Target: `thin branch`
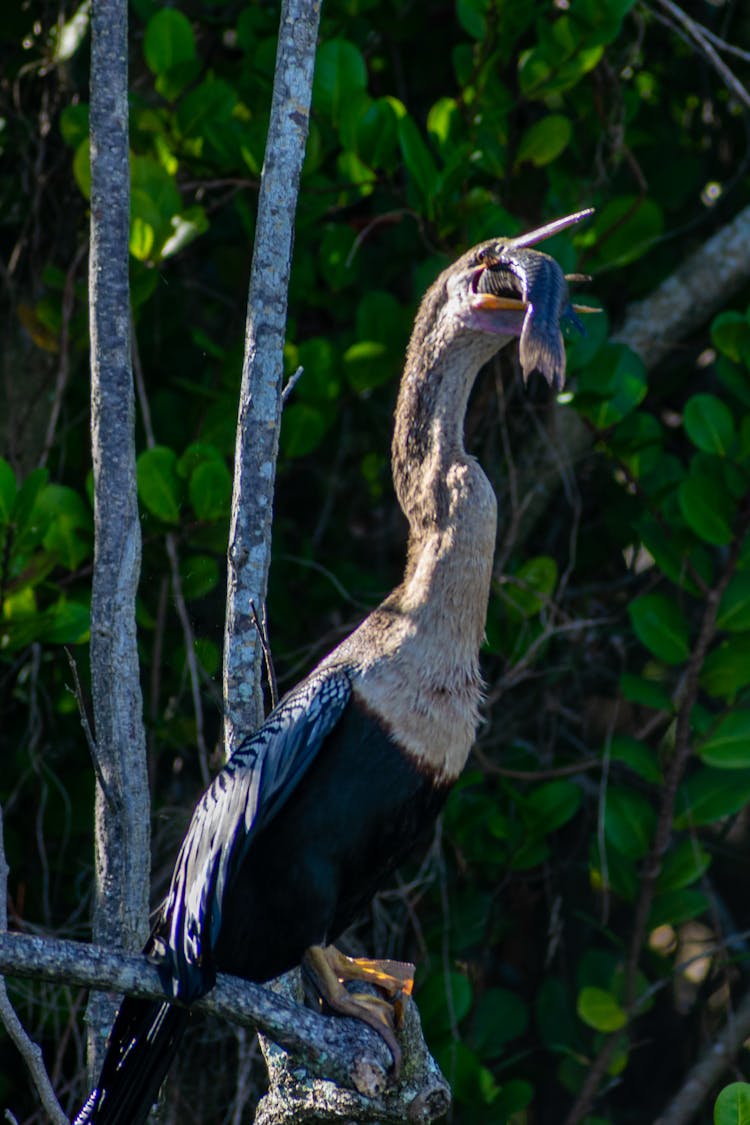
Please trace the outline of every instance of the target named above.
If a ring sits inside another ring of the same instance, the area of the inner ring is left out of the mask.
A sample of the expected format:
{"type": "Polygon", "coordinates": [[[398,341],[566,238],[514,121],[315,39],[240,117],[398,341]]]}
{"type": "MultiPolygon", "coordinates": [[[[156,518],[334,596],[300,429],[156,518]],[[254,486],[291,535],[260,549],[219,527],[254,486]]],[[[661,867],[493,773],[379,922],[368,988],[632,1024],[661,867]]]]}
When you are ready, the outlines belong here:
{"type": "MultiPolygon", "coordinates": [[[[168,531],[165,535],[165,548],[169,562],[173,598],[182,630],[195,719],[195,732],[200,773],[204,788],[210,785],[209,754],[205,738],[205,725],[197,658],[195,652],[195,637],[183,592],[178,553],[177,538],[174,532],[168,531]]],[[[134,381],[148,449],[153,449],[156,444],[150,409],[134,324],[131,317],[132,356],[134,381]]]]}
{"type": "Polygon", "coordinates": [[[686,12],[671,0],[655,0],[686,32],[717,72],[729,90],[745,108],[750,108],[750,94],[746,88],[721,58],[709,39],[705,28],[688,16],[686,12]]]}
{"type": "Polygon", "coordinates": [[[286,405],[298,381],[304,373],[304,368],[301,364],[289,378],[283,388],[281,398],[282,402],[282,406],[286,405]]]}
{"type": "Polygon", "coordinates": [[[108,790],[99,761],[98,750],[92,732],[81,685],[76,661],[70,649],[64,645],[64,650],[72,673],[74,684],[72,689],[68,689],[76,700],[80,721],[90,753],[93,768],[102,791],[112,811],[116,811],[114,802],[108,790]]]}
{"type": "Polygon", "coordinates": [[[88,243],[84,242],[76,252],[66,274],[62,298],[59,361],[53,399],[42,451],[39,461],[39,467],[45,466],[54,443],[60,414],[70,374],[70,326],[74,303],[76,274],[81,261],[88,249],[88,243]]]}
{"type": "Polygon", "coordinates": [[[258,635],[263,654],[266,671],[271,707],[275,707],[278,701],[278,693],[275,669],[268,637],[265,618],[261,621],[254,602],[251,600],[251,618],[258,635]]]}
{"type": "Polygon", "coordinates": [[[261,666],[258,639],[251,625],[251,601],[261,607],[265,602],[270,555],[272,509],[282,397],[283,351],[297,193],[308,128],[314,62],[320,12],[320,0],[282,0],[272,103],[258,203],[257,221],[248,302],[245,355],[240,396],[228,559],[227,602],[224,647],[225,752],[230,755],[241,735],[256,728],[262,717],[261,666]]]}
{"type": "MultiPolygon", "coordinates": [[[[25,1063],[46,1113],[54,1125],[68,1125],[68,1119],[57,1100],[44,1064],[41,1048],[29,1038],[8,996],[5,980],[0,977],[0,1020],[25,1063]]],[[[7,929],[7,896],[8,866],[5,856],[2,811],[0,807],[0,930],[7,929]]],[[[6,1117],[11,1112],[6,1109],[6,1117]]]]}

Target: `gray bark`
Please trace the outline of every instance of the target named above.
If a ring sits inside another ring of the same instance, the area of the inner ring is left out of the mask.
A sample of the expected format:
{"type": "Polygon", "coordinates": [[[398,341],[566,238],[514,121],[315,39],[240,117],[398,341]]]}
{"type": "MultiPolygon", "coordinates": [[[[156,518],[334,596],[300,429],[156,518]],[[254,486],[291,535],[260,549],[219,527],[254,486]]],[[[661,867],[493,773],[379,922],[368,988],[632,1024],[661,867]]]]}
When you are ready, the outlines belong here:
{"type": "MultiPolygon", "coordinates": [[[[210,994],[192,1004],[194,1008],[261,1031],[294,1055],[294,1073],[301,1089],[317,1075],[326,1075],[329,1105],[339,1108],[332,1119],[344,1117],[340,1106],[369,1105],[367,1120],[429,1122],[446,1111],[450,1100],[447,1086],[426,1051],[416,1010],[410,1012],[404,1040],[404,1062],[401,1079],[394,1083],[389,1079],[390,1054],[381,1037],[359,1020],[323,1016],[261,986],[220,974],[210,994]]],[[[144,956],[109,951],[98,946],[13,933],[0,933],[0,974],[121,992],[149,999],[165,998],[157,969],[144,956]]]]}
{"type": "Polygon", "coordinates": [[[261,614],[265,602],[270,554],[273,496],[281,410],[283,353],[296,202],[307,134],[320,6],[319,0],[285,0],[282,4],[272,105],[260,190],[248,303],[245,352],[240,396],[228,562],[227,604],[224,649],[225,751],[229,756],[242,734],[257,728],[262,717],[260,644],[253,622],[252,605],[261,614]]]}
{"type": "MultiPolygon", "coordinates": [[[[92,12],[91,95],[90,122],[92,190],[91,197],[90,302],[92,444],[95,503],[95,549],[91,612],[91,652],[92,692],[98,772],[104,786],[97,785],[95,814],[96,894],[93,924],[93,940],[108,947],[136,948],[146,939],[149,891],[150,810],[135,625],[135,600],[140,568],[141,543],[136,490],[134,432],[134,401],[131,365],[129,289],[129,183],[126,0],[95,0],[92,12]]],[[[89,1005],[89,1065],[96,1072],[115,1008],[112,1000],[96,996],[89,1005]]]]}

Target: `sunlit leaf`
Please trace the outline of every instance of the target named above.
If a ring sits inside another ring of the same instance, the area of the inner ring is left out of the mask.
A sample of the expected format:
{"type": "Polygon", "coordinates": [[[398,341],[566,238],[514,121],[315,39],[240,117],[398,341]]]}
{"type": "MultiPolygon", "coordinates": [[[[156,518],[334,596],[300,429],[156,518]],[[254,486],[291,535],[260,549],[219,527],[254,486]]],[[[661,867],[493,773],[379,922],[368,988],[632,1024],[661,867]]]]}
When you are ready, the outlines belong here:
{"type": "Polygon", "coordinates": [[[569,119],[559,114],[551,114],[538,121],[528,128],[521,138],[516,155],[516,167],[528,162],[541,167],[553,161],[569,144],[572,134],[572,127],[569,119]]]}
{"type": "Polygon", "coordinates": [[[580,990],[577,1001],[577,1012],[581,1019],[589,1026],[598,1031],[607,1032],[616,1031],[624,1027],[627,1021],[626,1015],[620,1004],[611,993],[603,989],[591,986],[587,986],[580,990]]]}

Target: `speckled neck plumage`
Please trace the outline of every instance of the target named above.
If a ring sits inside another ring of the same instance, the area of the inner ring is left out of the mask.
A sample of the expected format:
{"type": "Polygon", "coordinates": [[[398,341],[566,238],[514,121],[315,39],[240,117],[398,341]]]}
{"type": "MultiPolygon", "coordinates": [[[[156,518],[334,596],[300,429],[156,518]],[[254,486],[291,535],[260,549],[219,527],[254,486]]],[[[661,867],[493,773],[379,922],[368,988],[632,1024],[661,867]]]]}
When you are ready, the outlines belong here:
{"type": "Polygon", "coordinates": [[[386,725],[395,740],[421,765],[448,781],[457,777],[464,765],[477,730],[482,689],[478,656],[484,633],[498,514],[493,490],[478,464],[463,448],[463,427],[469,395],[479,369],[506,343],[508,338],[485,336],[466,330],[446,313],[446,292],[439,279],[423,300],[410,342],[396,412],[392,454],[394,485],[410,527],[404,581],[324,663],[346,662],[354,671],[354,691],[359,700],[386,725]]]}

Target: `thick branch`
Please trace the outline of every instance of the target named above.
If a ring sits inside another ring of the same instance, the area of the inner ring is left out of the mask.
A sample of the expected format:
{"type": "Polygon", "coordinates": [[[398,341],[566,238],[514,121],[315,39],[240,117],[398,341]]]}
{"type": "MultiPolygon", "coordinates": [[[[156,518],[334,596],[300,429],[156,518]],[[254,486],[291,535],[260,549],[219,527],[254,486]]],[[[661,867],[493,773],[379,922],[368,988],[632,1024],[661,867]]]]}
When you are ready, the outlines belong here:
{"type": "Polygon", "coordinates": [[[307,133],[320,5],[319,0],[284,0],[282,5],[272,105],[258,204],[258,214],[248,302],[245,355],[240,397],[228,563],[227,605],[224,650],[225,745],[229,755],[242,733],[255,729],[262,718],[258,637],[252,623],[252,605],[262,607],[265,603],[270,552],[272,508],[281,408],[283,353],[296,202],[307,133]]]}
{"type": "MultiPolygon", "coordinates": [[[[145,939],[148,917],[150,812],[135,627],[135,600],[140,568],[141,543],[135,479],[134,404],[130,357],[128,100],[127,95],[127,5],[125,0],[98,0],[92,7],[91,95],[91,212],[90,301],[92,442],[95,503],[95,550],[91,613],[92,692],[98,765],[106,788],[106,798],[98,785],[95,805],[97,890],[93,927],[95,940],[107,946],[138,947],[145,939]]],[[[113,1013],[113,1004],[101,998],[89,1007],[89,1063],[96,1070],[113,1013]]]]}
{"type": "Polygon", "coordinates": [[[643,301],[629,304],[623,326],[614,338],[625,343],[639,355],[648,369],[653,368],[687,335],[705,323],[731,299],[750,280],[750,205],[693,253],[643,301]]]}
{"type": "MultiPolygon", "coordinates": [[[[194,1003],[194,1008],[261,1031],[293,1055],[296,1067],[303,1067],[369,1099],[376,1099],[386,1095],[390,1054],[383,1040],[365,1024],[353,1019],[324,1017],[265,988],[233,977],[219,975],[216,985],[207,996],[194,1003]]],[[[163,999],[164,993],[157,970],[144,956],[111,952],[98,946],[12,933],[0,933],[0,973],[121,993],[152,999],[163,999]]],[[[448,1095],[446,1091],[440,1113],[446,1112],[448,1095]]],[[[408,1087],[416,1098],[423,1093],[415,1087],[408,1087]]],[[[411,1120],[432,1120],[422,1115],[411,1120]]]]}
{"type": "Polygon", "coordinates": [[[709,1093],[741,1049],[750,1032],[750,993],[743,998],[735,1012],[729,1013],[726,1026],[719,1037],[711,1044],[689,1073],[683,1085],[653,1125],[686,1125],[698,1115],[709,1093]]]}
{"type": "MultiPolygon", "coordinates": [[[[654,368],[687,335],[696,331],[724,306],[750,279],[750,209],[749,205],[686,259],[678,269],[653,290],[649,296],[628,306],[623,325],[613,336],[614,341],[624,343],[639,355],[648,370],[654,368]]],[[[561,481],[588,452],[593,442],[592,432],[573,408],[562,408],[554,411],[552,436],[543,431],[528,438],[518,468],[517,493],[525,498],[525,509],[515,544],[516,550],[536,526],[559,491],[561,481]]]]}

